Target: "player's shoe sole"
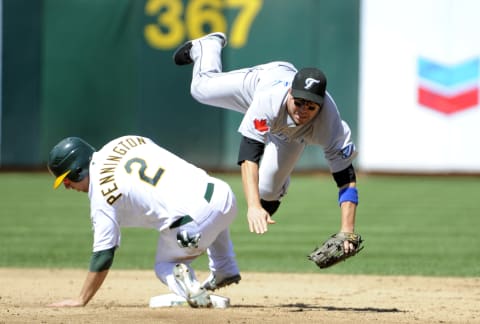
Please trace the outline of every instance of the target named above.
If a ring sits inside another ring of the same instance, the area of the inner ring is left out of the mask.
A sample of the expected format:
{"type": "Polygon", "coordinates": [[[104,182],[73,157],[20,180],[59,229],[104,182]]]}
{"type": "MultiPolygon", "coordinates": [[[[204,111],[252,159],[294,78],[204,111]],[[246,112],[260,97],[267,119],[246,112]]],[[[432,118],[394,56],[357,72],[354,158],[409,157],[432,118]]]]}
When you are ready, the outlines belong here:
{"type": "Polygon", "coordinates": [[[217,289],[233,284],[238,284],[241,279],[241,278],[240,274],[239,274],[225,278],[217,282],[216,277],[212,274],[210,274],[210,275],[206,281],[202,284],[202,288],[203,288],[207,290],[214,291],[217,289]]]}
{"type": "MultiPolygon", "coordinates": [[[[193,61],[190,55],[190,51],[192,47],[192,40],[186,42],[182,45],[176,49],[173,55],[173,59],[176,65],[187,65],[193,63],[193,61]]],[[[222,40],[222,47],[225,47],[227,43],[227,39],[225,34],[220,32],[215,32],[202,37],[197,39],[198,40],[199,40],[211,37],[216,37],[222,40]]]]}
{"type": "Polygon", "coordinates": [[[203,307],[212,307],[212,303],[209,294],[206,289],[200,286],[199,282],[194,279],[187,266],[181,263],[175,265],[173,272],[174,272],[175,280],[177,283],[185,293],[187,297],[187,301],[190,306],[194,308],[203,307]]]}

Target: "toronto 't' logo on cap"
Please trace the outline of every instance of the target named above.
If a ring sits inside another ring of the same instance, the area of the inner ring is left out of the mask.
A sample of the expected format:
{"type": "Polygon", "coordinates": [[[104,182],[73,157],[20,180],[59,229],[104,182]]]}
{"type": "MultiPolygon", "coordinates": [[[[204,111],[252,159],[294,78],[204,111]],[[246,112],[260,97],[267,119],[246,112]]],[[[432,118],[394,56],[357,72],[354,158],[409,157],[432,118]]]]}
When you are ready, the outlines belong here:
{"type": "Polygon", "coordinates": [[[306,78],[305,80],[305,84],[304,89],[306,89],[306,90],[310,89],[316,84],[320,83],[322,81],[318,80],[317,80],[313,78],[306,78]]]}

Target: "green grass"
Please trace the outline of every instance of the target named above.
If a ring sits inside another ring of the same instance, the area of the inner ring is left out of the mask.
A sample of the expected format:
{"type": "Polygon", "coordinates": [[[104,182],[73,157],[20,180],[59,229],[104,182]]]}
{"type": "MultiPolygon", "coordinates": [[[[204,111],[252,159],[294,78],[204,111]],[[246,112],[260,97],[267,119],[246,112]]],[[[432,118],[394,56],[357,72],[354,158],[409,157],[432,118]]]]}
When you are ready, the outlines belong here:
{"type": "MultiPolygon", "coordinates": [[[[260,236],[249,232],[245,214],[246,210],[240,177],[236,175],[218,174],[217,176],[230,183],[239,200],[239,214],[232,226],[231,232],[239,264],[242,271],[285,272],[312,272],[352,274],[415,275],[448,276],[480,276],[479,230],[480,226],[480,208],[477,201],[480,191],[480,179],[473,177],[429,177],[359,176],[360,203],[357,214],[357,231],[363,236],[365,248],[359,255],[329,269],[320,270],[312,263],[306,259],[306,255],[330,235],[338,231],[340,224],[340,213],[336,203],[337,195],[333,180],[327,175],[298,175],[293,177],[289,191],[274,219],[278,222],[270,227],[268,233],[260,236]]],[[[52,177],[45,173],[1,173],[0,178],[1,187],[0,228],[0,267],[88,268],[92,241],[88,195],[62,189],[54,191],[52,187],[52,177]]],[[[123,229],[122,234],[122,246],[117,252],[114,267],[118,269],[152,269],[156,245],[157,235],[155,231],[143,229],[123,229]]],[[[203,256],[194,262],[197,269],[206,270],[207,259],[203,256]]]]}

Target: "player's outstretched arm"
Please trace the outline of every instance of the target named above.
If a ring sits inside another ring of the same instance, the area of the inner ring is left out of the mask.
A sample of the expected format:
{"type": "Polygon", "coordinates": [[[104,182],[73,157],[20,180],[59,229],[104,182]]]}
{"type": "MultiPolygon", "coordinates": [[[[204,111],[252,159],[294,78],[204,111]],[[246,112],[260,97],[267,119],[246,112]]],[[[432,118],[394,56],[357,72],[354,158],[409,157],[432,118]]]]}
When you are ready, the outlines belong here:
{"type": "MultiPolygon", "coordinates": [[[[338,172],[332,174],[339,190],[338,197],[338,201],[341,212],[341,222],[340,233],[355,233],[355,225],[356,211],[359,200],[358,197],[358,193],[356,183],[356,173],[352,163],[346,168],[338,172]]],[[[344,249],[347,254],[355,250],[355,246],[350,242],[346,240],[344,243],[344,249]]]]}
{"type": "MultiPolygon", "coordinates": [[[[349,233],[355,233],[355,221],[357,204],[351,201],[345,201],[340,204],[341,214],[341,227],[340,232],[349,233]]],[[[345,253],[354,252],[355,248],[353,244],[345,240],[344,247],[345,253]]],[[[349,184],[350,188],[355,187],[354,183],[349,184]]]]}
{"type": "Polygon", "coordinates": [[[90,270],[88,273],[78,298],[74,299],[68,299],[47,305],[51,307],[80,307],[86,305],[96,293],[103,283],[113,262],[116,247],[114,247],[109,249],[95,252],[92,255],[90,266],[90,270]]]}
{"type": "Polygon", "coordinates": [[[261,206],[258,184],[258,171],[259,167],[257,163],[251,161],[245,160],[241,165],[242,182],[248,208],[247,213],[247,217],[250,232],[254,232],[258,234],[262,234],[268,231],[268,224],[275,224],[268,212],[261,206]]]}
{"type": "Polygon", "coordinates": [[[81,307],[86,305],[96,293],[103,283],[107,275],[109,270],[105,270],[101,272],[88,272],[87,276],[84,283],[83,287],[77,299],[68,299],[54,303],[47,306],[54,307],[81,307]]]}

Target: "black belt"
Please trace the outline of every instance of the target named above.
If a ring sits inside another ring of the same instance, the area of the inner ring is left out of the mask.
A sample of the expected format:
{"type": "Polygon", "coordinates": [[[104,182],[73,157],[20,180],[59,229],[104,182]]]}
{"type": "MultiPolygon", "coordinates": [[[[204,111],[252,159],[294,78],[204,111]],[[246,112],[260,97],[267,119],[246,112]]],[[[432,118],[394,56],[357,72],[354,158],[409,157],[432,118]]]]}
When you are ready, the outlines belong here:
{"type": "MultiPolygon", "coordinates": [[[[192,217],[188,215],[186,215],[179,218],[171,224],[169,228],[172,229],[176,228],[191,222],[193,221],[192,217]]],[[[208,183],[206,189],[204,196],[204,198],[208,203],[211,199],[214,191],[214,184],[212,183],[208,183]]]]}

